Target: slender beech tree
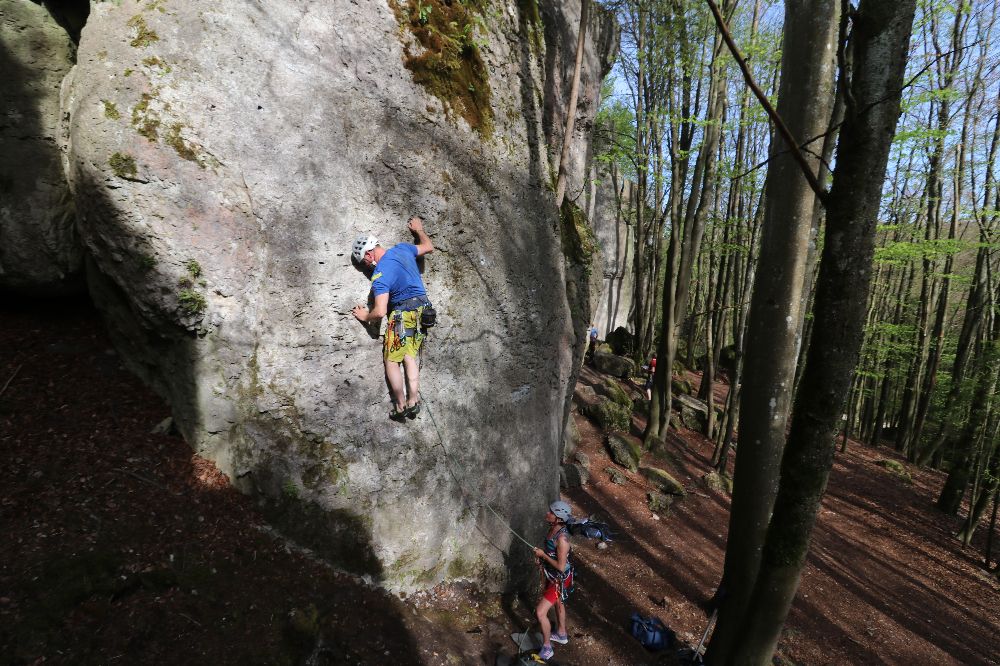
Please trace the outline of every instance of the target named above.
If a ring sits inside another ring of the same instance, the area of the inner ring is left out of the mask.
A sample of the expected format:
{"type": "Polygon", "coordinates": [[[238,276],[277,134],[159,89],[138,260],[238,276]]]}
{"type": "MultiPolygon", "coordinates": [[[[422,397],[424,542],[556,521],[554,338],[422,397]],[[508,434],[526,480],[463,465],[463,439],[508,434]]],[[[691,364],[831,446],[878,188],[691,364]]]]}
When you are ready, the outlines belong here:
{"type": "Polygon", "coordinates": [[[759,566],[764,539],[776,492],[799,343],[798,337],[806,259],[817,195],[813,188],[820,161],[813,155],[798,153],[798,146],[827,131],[833,102],[840,0],[788,0],[785,5],[781,76],[777,112],[791,136],[791,145],[779,132],[773,141],[765,189],[766,204],[759,261],[750,309],[746,342],[745,371],[731,513],[722,585],[727,595],[722,599],[718,623],[707,657],[711,663],[728,664],[737,646],[759,566]]]}
{"type": "MultiPolygon", "coordinates": [[[[899,106],[916,0],[863,0],[852,16],[853,64],[840,75],[850,92],[837,151],[837,160],[832,188],[826,200],[825,242],[817,284],[814,331],[782,461],[779,489],[748,608],[726,661],[712,663],[769,664],[797,588],[819,506],[832,465],[835,432],[860,352],[875,243],[875,232],[890,147],[899,116],[899,106]]],[[[738,461],[736,483],[741,481],[738,461]]]]}
{"type": "MultiPolygon", "coordinates": [[[[707,114],[703,138],[696,161],[685,215],[682,224],[672,224],[662,291],[662,324],[657,352],[658,361],[655,373],[645,439],[647,443],[653,438],[664,436],[669,421],[672,394],[671,375],[677,347],[677,328],[687,310],[688,288],[700,248],[708,218],[708,212],[714,203],[716,188],[716,168],[725,104],[725,70],[723,58],[724,42],[718,35],[714,42],[710,71],[707,114]]],[[[722,13],[731,17],[731,0],[724,0],[722,13]]]]}

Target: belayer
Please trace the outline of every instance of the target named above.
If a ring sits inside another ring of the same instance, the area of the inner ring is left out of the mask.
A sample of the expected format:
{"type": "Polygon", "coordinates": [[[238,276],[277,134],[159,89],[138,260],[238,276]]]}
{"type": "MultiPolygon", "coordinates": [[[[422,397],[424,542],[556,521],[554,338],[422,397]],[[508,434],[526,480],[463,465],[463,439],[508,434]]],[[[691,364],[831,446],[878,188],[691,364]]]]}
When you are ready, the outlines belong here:
{"type": "Polygon", "coordinates": [[[415,259],[433,251],[433,244],[424,230],[422,218],[414,216],[409,219],[407,226],[417,239],[417,244],[400,243],[387,250],[382,247],[374,235],[362,235],[357,238],[352,247],[352,259],[362,267],[371,270],[371,293],[374,301],[371,310],[361,305],[354,307],[352,311],[355,317],[364,324],[377,321],[389,314],[383,345],[385,374],[391,391],[393,403],[390,419],[415,418],[420,409],[418,354],[427,328],[434,324],[434,312],[428,297],[415,259]]]}
{"type": "Polygon", "coordinates": [[[552,643],[568,644],[568,634],[566,628],[566,613],[564,604],[574,587],[574,568],[570,559],[570,545],[567,524],[572,518],[570,505],[562,501],[555,501],[550,506],[544,520],[549,525],[544,548],[535,548],[534,552],[542,567],[545,578],[545,590],[536,607],[536,616],[541,626],[543,643],[538,655],[543,660],[549,660],[554,654],[552,643]],[[556,611],[557,631],[552,633],[548,613],[553,606],[556,611]]]}

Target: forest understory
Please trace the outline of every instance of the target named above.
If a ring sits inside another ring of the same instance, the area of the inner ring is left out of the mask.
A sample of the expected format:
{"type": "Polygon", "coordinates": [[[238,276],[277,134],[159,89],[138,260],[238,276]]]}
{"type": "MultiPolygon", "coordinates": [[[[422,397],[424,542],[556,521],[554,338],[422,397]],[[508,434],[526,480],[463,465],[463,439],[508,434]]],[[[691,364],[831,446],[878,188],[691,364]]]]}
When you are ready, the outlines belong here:
{"type": "MultiPolygon", "coordinates": [[[[84,303],[0,311],[0,512],[5,537],[0,543],[0,664],[284,664],[305,663],[356,664],[493,664],[498,653],[513,651],[507,634],[525,626],[531,610],[522,602],[450,585],[402,600],[339,574],[270,531],[249,498],[234,491],[212,464],[195,455],[180,437],[150,432],[169,414],[169,408],[122,367],[95,312],[84,303]]],[[[871,449],[851,441],[845,454],[837,454],[800,588],[775,657],[782,664],[996,664],[1000,658],[1000,581],[981,567],[986,521],[968,549],[953,537],[962,522],[933,508],[945,474],[911,467],[889,448],[871,449]],[[876,463],[888,457],[906,464],[914,482],[907,484],[876,463]]],[[[669,433],[670,456],[648,462],[665,468],[687,486],[688,495],[657,516],[647,508],[648,483],[639,475],[619,469],[628,481],[619,485],[610,481],[603,434],[580,415],[581,450],[590,457],[590,483],[565,494],[579,515],[598,514],[616,528],[617,539],[602,551],[594,541],[574,540],[579,582],[568,606],[570,643],[555,652],[560,664],[675,664],[674,654],[649,655],[624,630],[631,612],[658,615],[687,645],[697,643],[707,622],[704,606],[719,580],[726,541],[729,496],[702,486],[701,477],[710,470],[711,443],[688,429],[669,433]]],[[[604,377],[586,368],[580,385],[602,382],[604,377]]]]}

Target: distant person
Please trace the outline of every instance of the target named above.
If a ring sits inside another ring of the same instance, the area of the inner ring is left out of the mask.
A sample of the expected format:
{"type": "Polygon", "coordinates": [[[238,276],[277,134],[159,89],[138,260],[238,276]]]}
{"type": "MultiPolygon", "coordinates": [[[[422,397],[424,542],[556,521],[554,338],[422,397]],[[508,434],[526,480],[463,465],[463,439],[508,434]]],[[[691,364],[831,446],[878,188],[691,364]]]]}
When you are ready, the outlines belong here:
{"type": "Polygon", "coordinates": [[[573,589],[574,568],[570,560],[570,549],[569,534],[566,524],[571,518],[571,509],[567,503],[562,501],[556,501],[551,504],[544,520],[549,525],[544,548],[535,548],[534,552],[542,566],[545,579],[545,590],[536,607],[536,615],[542,631],[543,644],[537,656],[544,660],[550,659],[554,653],[552,642],[563,644],[569,643],[566,625],[566,615],[564,603],[573,589]],[[557,631],[552,633],[548,614],[553,605],[556,609],[557,631]]]}
{"type": "Polygon", "coordinates": [[[588,349],[586,355],[586,362],[592,363],[593,361],[596,350],[598,337],[598,329],[593,322],[588,332],[589,340],[588,349]]]}
{"type": "Polygon", "coordinates": [[[390,419],[401,420],[405,417],[415,418],[420,409],[418,355],[424,336],[420,321],[424,310],[430,306],[416,260],[434,249],[430,239],[424,230],[422,218],[414,216],[409,219],[408,228],[416,236],[417,244],[399,243],[388,250],[384,249],[373,235],[363,235],[357,238],[352,247],[352,259],[362,267],[371,269],[371,293],[373,297],[372,310],[358,304],[351,312],[363,324],[378,321],[388,313],[389,317],[383,343],[383,351],[385,375],[390,387],[393,403],[390,419]]]}
{"type": "Polygon", "coordinates": [[[651,400],[651,390],[652,388],[656,365],[656,355],[654,354],[651,358],[648,364],[643,368],[647,370],[647,377],[644,388],[647,396],[647,400],[651,400]]]}

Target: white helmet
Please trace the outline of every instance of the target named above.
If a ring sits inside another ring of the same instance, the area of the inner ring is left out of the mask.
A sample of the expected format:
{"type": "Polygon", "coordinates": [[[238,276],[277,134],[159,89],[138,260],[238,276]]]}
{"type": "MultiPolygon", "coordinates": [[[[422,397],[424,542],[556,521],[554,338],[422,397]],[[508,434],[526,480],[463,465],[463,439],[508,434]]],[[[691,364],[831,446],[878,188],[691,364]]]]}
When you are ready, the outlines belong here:
{"type": "Polygon", "coordinates": [[[375,236],[369,235],[360,235],[354,242],[352,248],[352,258],[357,262],[361,262],[366,252],[372,249],[378,245],[378,240],[375,236]]]}

